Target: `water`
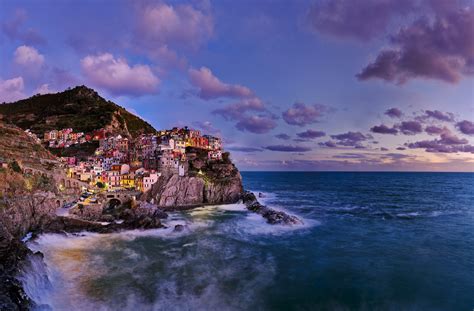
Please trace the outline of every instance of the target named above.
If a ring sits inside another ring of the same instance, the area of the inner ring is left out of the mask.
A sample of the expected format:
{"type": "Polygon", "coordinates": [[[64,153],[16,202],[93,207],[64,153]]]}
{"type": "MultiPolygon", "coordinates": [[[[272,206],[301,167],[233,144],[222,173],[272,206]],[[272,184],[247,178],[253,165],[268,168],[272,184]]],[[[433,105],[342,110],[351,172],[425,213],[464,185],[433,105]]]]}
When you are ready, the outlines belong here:
{"type": "Polygon", "coordinates": [[[46,266],[36,262],[24,276],[26,291],[40,304],[48,305],[54,310],[371,310],[472,310],[474,306],[474,174],[418,173],[268,173],[247,172],[243,175],[246,188],[266,194],[265,204],[298,215],[306,224],[301,227],[268,226],[260,216],[248,212],[240,205],[202,208],[172,216],[168,221],[170,229],[133,231],[109,235],[86,234],[82,236],[44,235],[29,244],[31,248],[44,252],[46,266]],[[185,232],[175,233],[172,229],[175,224],[186,224],[185,232]]]}

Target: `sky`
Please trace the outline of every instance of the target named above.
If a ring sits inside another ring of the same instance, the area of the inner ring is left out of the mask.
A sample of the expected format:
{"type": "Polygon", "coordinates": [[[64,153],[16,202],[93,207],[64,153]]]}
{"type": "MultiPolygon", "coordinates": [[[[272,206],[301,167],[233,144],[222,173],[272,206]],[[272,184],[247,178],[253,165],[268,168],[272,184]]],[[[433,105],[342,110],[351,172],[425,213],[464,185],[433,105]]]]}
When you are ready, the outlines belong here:
{"type": "Polygon", "coordinates": [[[151,123],[157,129],[186,125],[220,137],[240,170],[436,171],[474,171],[474,2],[459,0],[374,0],[359,1],[329,0],[157,1],[0,0],[0,102],[10,102],[36,94],[52,93],[83,84],[97,90],[101,96],[111,100],[151,123]]]}

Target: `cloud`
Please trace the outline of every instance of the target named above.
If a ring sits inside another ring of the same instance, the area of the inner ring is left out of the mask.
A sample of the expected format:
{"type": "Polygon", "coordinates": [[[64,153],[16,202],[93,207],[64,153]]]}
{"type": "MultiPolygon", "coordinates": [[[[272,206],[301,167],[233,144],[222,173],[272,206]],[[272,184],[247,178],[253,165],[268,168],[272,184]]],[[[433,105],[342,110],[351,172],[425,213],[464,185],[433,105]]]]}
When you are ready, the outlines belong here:
{"type": "Polygon", "coordinates": [[[26,11],[19,9],[15,13],[12,19],[8,20],[1,24],[1,28],[3,33],[11,40],[15,41],[19,41],[29,45],[42,44],[46,42],[46,41],[35,29],[31,28],[23,29],[23,26],[27,20],[27,16],[26,11]]]}
{"type": "Polygon", "coordinates": [[[387,125],[381,124],[382,125],[374,126],[370,129],[371,132],[381,134],[390,134],[395,135],[399,132],[398,131],[396,128],[392,127],[388,127],[387,125]]]}
{"type": "Polygon", "coordinates": [[[244,116],[235,125],[237,129],[244,132],[246,131],[251,132],[257,134],[262,134],[266,133],[270,131],[276,127],[276,123],[273,118],[266,116],[244,116]]]}
{"type": "Polygon", "coordinates": [[[12,102],[21,99],[25,98],[27,96],[23,93],[24,89],[24,82],[22,77],[11,78],[13,79],[3,80],[0,79],[0,102],[12,102]]]}
{"type": "Polygon", "coordinates": [[[52,90],[50,89],[50,85],[48,84],[42,84],[32,93],[37,94],[46,94],[55,93],[58,91],[52,90]]]}
{"type": "Polygon", "coordinates": [[[44,56],[38,52],[35,48],[29,46],[23,45],[17,48],[14,53],[14,62],[19,65],[28,68],[32,68],[39,69],[44,63],[44,56]]]}
{"type": "Polygon", "coordinates": [[[216,109],[211,113],[221,115],[224,119],[229,120],[236,120],[240,119],[245,112],[252,111],[265,111],[265,106],[263,102],[258,98],[253,98],[249,99],[245,99],[236,103],[228,105],[223,108],[216,109]]]}
{"type": "Polygon", "coordinates": [[[326,133],[322,131],[318,131],[310,129],[307,131],[295,134],[302,139],[312,139],[316,138],[323,137],[327,134],[326,133]]]}
{"type": "Polygon", "coordinates": [[[421,133],[423,130],[421,123],[417,121],[404,121],[400,124],[396,125],[397,127],[403,134],[408,135],[413,135],[421,133]]]}
{"type": "Polygon", "coordinates": [[[407,149],[403,147],[397,147],[396,150],[403,151],[407,149]]]}
{"type": "Polygon", "coordinates": [[[439,7],[433,23],[426,17],[419,18],[407,27],[402,27],[399,32],[391,37],[391,41],[395,48],[383,49],[373,62],[364,68],[357,76],[358,80],[377,79],[402,84],[411,79],[417,78],[434,79],[450,83],[456,83],[464,76],[472,75],[474,71],[474,9],[470,6],[463,8],[453,8],[448,4],[442,11],[439,7]]]}
{"type": "Polygon", "coordinates": [[[214,114],[222,116],[225,119],[229,121],[237,121],[236,125],[235,125],[238,130],[245,132],[245,131],[257,134],[263,134],[270,131],[276,127],[275,116],[266,109],[264,103],[259,98],[256,97],[247,99],[225,106],[227,107],[217,109],[211,112],[214,114]],[[260,112],[260,115],[249,115],[249,112],[260,112]]]}
{"type": "Polygon", "coordinates": [[[458,128],[461,133],[468,135],[474,135],[474,122],[468,121],[469,120],[464,120],[457,123],[456,122],[456,127],[458,128]]]}
{"type": "Polygon", "coordinates": [[[283,133],[275,135],[276,138],[283,140],[288,140],[292,138],[287,134],[283,133]]]}
{"type": "Polygon", "coordinates": [[[232,147],[227,147],[226,149],[230,151],[240,152],[249,153],[257,152],[261,152],[264,151],[260,148],[250,147],[239,146],[236,146],[232,147]]]}
{"type": "Polygon", "coordinates": [[[303,103],[295,102],[292,107],[282,113],[284,121],[290,125],[303,126],[317,122],[319,118],[323,116],[327,110],[326,106],[316,104],[314,105],[306,105],[303,103]]]}
{"type": "Polygon", "coordinates": [[[337,140],[336,144],[340,146],[350,146],[358,148],[364,148],[364,147],[361,143],[367,140],[372,138],[372,136],[367,134],[368,135],[365,135],[359,132],[354,132],[350,131],[345,133],[336,135],[331,135],[331,138],[337,140]]]}
{"type": "Polygon", "coordinates": [[[401,118],[403,114],[401,110],[397,108],[391,108],[385,111],[385,115],[386,115],[392,118],[401,118]]]}
{"type": "Polygon", "coordinates": [[[205,134],[218,135],[222,134],[221,133],[220,130],[215,127],[214,126],[210,121],[196,121],[191,124],[199,129],[205,132],[205,134]]]}
{"type": "Polygon", "coordinates": [[[311,150],[312,149],[308,147],[289,145],[273,145],[264,147],[266,149],[271,151],[288,152],[306,152],[311,150]]]}
{"type": "Polygon", "coordinates": [[[319,146],[331,148],[336,148],[337,146],[336,142],[332,141],[325,141],[327,142],[322,142],[318,143],[319,146]]]}
{"type": "Polygon", "coordinates": [[[448,131],[443,133],[440,136],[441,139],[439,140],[438,141],[443,144],[448,145],[454,145],[467,144],[468,142],[468,140],[463,138],[460,138],[448,131]]]}
{"type": "Polygon", "coordinates": [[[405,144],[408,148],[415,149],[421,148],[428,152],[445,153],[450,153],[467,152],[474,153],[474,146],[468,144],[468,139],[460,138],[453,134],[448,131],[441,134],[439,139],[418,141],[419,142],[409,143],[405,144]]]}
{"type": "Polygon", "coordinates": [[[438,110],[426,110],[424,115],[418,117],[417,119],[422,120],[422,121],[426,119],[432,118],[433,119],[440,120],[438,121],[453,122],[454,120],[454,114],[449,112],[445,112],[445,113],[438,110]]]}
{"type": "Polygon", "coordinates": [[[137,19],[137,31],[136,35],[141,42],[147,45],[160,46],[172,46],[196,49],[212,37],[214,31],[214,27],[212,15],[205,10],[200,10],[188,4],[171,5],[163,3],[153,4],[149,4],[139,7],[137,19]]]}
{"type": "Polygon", "coordinates": [[[442,133],[447,130],[445,127],[433,126],[428,126],[425,128],[425,132],[430,135],[438,135],[442,133]]]}
{"type": "Polygon", "coordinates": [[[222,82],[218,78],[214,76],[210,69],[205,67],[201,67],[200,69],[189,68],[188,73],[189,79],[192,85],[198,88],[199,91],[198,96],[201,98],[206,100],[219,98],[223,97],[238,98],[244,98],[253,96],[253,92],[248,88],[244,86],[238,85],[233,85],[222,82]]]}
{"type": "Polygon", "coordinates": [[[130,95],[137,96],[157,93],[160,82],[159,78],[155,76],[149,66],[145,65],[134,65],[130,66],[124,58],[115,58],[111,53],[105,53],[93,56],[89,55],[81,60],[81,65],[82,71],[91,84],[103,88],[116,95],[130,95]]]}
{"type": "Polygon", "coordinates": [[[389,149],[385,147],[381,147],[380,150],[383,151],[389,151],[389,149]]]}
{"type": "Polygon", "coordinates": [[[376,0],[362,1],[334,0],[331,1],[323,0],[321,1],[316,1],[310,9],[307,18],[312,29],[320,33],[342,38],[349,38],[366,41],[375,37],[383,33],[391,20],[395,17],[406,14],[414,9],[414,2],[410,0],[390,0],[380,1],[376,0]]]}

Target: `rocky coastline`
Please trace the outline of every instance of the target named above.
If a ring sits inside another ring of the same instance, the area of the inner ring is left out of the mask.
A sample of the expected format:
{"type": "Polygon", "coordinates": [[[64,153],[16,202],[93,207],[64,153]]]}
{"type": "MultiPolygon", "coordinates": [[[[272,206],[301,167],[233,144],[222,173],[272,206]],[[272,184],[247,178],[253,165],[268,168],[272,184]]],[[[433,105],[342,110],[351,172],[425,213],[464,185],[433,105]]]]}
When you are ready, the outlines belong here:
{"type": "Polygon", "coordinates": [[[241,197],[243,202],[248,210],[256,213],[260,215],[268,221],[266,222],[273,225],[277,224],[290,225],[302,225],[303,223],[299,218],[293,215],[290,215],[282,211],[278,211],[263,205],[258,201],[254,193],[248,191],[243,192],[241,197]]]}

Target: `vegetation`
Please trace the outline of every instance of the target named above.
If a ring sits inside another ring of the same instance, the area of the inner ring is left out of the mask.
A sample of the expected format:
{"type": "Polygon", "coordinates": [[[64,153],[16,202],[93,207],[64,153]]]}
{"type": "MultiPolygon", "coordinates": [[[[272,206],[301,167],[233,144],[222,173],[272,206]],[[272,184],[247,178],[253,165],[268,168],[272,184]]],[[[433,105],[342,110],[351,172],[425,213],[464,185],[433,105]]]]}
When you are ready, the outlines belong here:
{"type": "Polygon", "coordinates": [[[84,86],[77,87],[55,94],[36,95],[27,99],[12,103],[0,105],[0,112],[3,116],[3,120],[14,124],[23,129],[30,129],[38,135],[43,135],[45,131],[56,129],[71,128],[75,131],[88,133],[107,126],[112,122],[114,115],[121,125],[121,131],[128,132],[131,136],[135,137],[142,133],[152,133],[156,131],[151,125],[112,102],[100,97],[97,92],[84,86]]]}
{"type": "Polygon", "coordinates": [[[13,161],[9,163],[9,168],[13,170],[13,171],[17,173],[21,173],[22,171],[20,166],[16,160],[13,160],[13,161]]]}
{"type": "Polygon", "coordinates": [[[93,141],[85,143],[73,145],[67,148],[50,148],[49,151],[53,154],[59,157],[70,157],[74,156],[80,159],[82,159],[86,158],[91,155],[93,155],[95,151],[99,146],[99,142],[97,141],[93,141]]]}

